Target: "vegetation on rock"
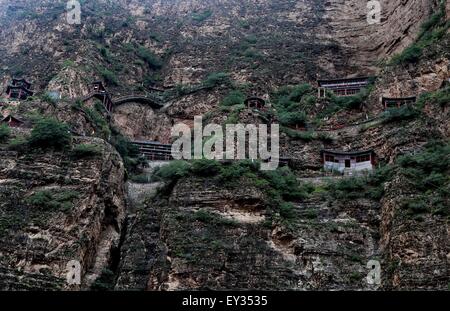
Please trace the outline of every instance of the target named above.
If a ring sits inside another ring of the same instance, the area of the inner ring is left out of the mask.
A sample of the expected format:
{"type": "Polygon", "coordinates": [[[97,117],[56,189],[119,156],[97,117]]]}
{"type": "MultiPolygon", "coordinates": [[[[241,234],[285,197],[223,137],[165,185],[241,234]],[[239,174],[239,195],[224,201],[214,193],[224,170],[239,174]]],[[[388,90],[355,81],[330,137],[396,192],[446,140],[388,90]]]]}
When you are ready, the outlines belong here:
{"type": "Polygon", "coordinates": [[[0,127],[0,143],[4,142],[8,141],[7,140],[10,136],[11,132],[10,128],[6,125],[5,124],[1,124],[0,127]]]}
{"type": "Polygon", "coordinates": [[[45,118],[37,122],[37,123],[34,127],[28,140],[29,146],[33,148],[38,148],[45,149],[52,148],[56,150],[61,150],[66,149],[70,146],[71,142],[71,136],[68,125],[60,122],[55,119],[49,118],[45,118]]]}

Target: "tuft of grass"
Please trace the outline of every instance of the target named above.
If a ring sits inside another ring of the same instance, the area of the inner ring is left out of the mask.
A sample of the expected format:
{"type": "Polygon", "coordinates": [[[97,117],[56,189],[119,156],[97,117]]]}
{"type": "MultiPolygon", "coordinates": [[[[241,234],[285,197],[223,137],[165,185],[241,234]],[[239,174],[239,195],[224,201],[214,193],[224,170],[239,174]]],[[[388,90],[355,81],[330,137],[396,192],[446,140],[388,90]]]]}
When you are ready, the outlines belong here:
{"type": "Polygon", "coordinates": [[[25,203],[44,210],[50,210],[55,211],[59,210],[66,211],[72,208],[74,200],[79,199],[79,193],[75,191],[71,190],[67,190],[58,192],[47,190],[39,191],[32,194],[32,195],[25,199],[25,203]]]}

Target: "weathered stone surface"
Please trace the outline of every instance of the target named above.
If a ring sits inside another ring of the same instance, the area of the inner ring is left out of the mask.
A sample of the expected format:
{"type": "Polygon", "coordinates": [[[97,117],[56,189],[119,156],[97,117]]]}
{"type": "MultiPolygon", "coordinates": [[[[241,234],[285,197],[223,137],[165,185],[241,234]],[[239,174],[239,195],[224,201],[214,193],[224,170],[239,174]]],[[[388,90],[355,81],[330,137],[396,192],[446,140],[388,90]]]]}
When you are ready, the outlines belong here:
{"type": "Polygon", "coordinates": [[[0,207],[1,226],[0,247],[0,263],[2,274],[0,285],[1,289],[74,289],[66,283],[67,263],[72,260],[78,260],[82,265],[83,288],[88,286],[104,269],[109,267],[112,261],[111,252],[118,246],[122,224],[125,214],[124,190],[123,186],[124,172],[122,161],[114,149],[101,139],[89,138],[77,138],[76,143],[94,143],[102,149],[102,155],[94,158],[74,161],[66,154],[56,153],[41,153],[23,154],[2,159],[0,163],[1,202],[0,207]],[[51,193],[55,201],[58,195],[72,198],[62,201],[58,204],[45,201],[41,203],[31,203],[26,198],[44,192],[51,193]]]}

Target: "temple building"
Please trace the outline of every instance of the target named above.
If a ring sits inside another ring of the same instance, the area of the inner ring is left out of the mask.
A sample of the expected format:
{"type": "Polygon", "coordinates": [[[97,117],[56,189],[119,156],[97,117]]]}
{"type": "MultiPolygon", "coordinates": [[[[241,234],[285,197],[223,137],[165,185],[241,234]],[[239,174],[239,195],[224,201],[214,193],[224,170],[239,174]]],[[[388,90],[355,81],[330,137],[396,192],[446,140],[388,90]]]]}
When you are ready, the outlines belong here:
{"type": "Polygon", "coordinates": [[[163,144],[159,142],[153,141],[133,141],[132,144],[138,148],[140,154],[142,154],[149,161],[167,161],[172,160],[172,153],[171,151],[172,145],[168,144],[163,144]]]}
{"type": "Polygon", "coordinates": [[[354,95],[358,93],[369,84],[369,77],[361,77],[359,78],[338,79],[326,80],[318,80],[318,97],[322,98],[326,97],[326,90],[333,92],[337,96],[350,96],[354,95]]]}
{"type": "Polygon", "coordinates": [[[23,126],[24,123],[25,122],[11,115],[7,115],[7,116],[0,120],[0,124],[6,124],[10,127],[19,127],[23,126]]]}
{"type": "Polygon", "coordinates": [[[399,108],[404,105],[411,105],[415,103],[416,101],[416,97],[393,98],[392,98],[382,97],[381,100],[384,109],[395,108],[399,108]]]}
{"type": "Polygon", "coordinates": [[[266,103],[264,99],[256,97],[250,97],[246,99],[244,103],[247,108],[252,109],[265,110],[266,106],[266,103]]]}
{"type": "Polygon", "coordinates": [[[11,83],[7,86],[6,93],[7,93],[9,98],[15,98],[21,100],[25,100],[29,96],[33,96],[33,92],[29,89],[31,88],[31,83],[28,82],[24,79],[13,79],[11,83]]]}
{"type": "Polygon", "coordinates": [[[359,151],[350,152],[327,150],[321,150],[321,157],[325,170],[335,171],[339,172],[343,174],[350,175],[355,172],[366,171],[372,170],[375,164],[375,154],[373,150],[359,151]]]}

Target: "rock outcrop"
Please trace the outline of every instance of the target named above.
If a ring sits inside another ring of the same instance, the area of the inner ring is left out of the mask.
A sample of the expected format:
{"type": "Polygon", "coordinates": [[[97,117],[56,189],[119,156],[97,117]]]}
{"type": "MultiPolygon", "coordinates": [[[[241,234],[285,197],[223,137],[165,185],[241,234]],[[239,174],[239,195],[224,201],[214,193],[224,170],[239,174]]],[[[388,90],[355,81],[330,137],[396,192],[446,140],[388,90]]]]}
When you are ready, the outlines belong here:
{"type": "Polygon", "coordinates": [[[73,160],[68,154],[51,152],[19,154],[15,152],[1,151],[0,168],[1,199],[0,208],[1,229],[0,244],[0,288],[4,290],[69,289],[88,288],[104,269],[110,269],[114,262],[113,253],[117,252],[125,213],[124,190],[123,184],[124,170],[121,158],[111,146],[100,139],[90,138],[77,138],[74,143],[95,144],[101,151],[101,155],[88,159],[73,160]],[[68,285],[66,278],[68,273],[67,264],[73,260],[79,261],[81,265],[81,274],[83,282],[80,287],[68,285]]]}

